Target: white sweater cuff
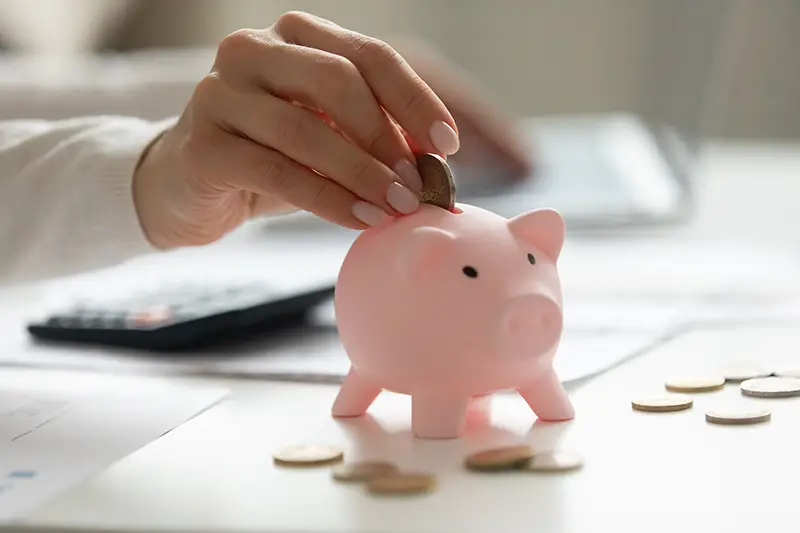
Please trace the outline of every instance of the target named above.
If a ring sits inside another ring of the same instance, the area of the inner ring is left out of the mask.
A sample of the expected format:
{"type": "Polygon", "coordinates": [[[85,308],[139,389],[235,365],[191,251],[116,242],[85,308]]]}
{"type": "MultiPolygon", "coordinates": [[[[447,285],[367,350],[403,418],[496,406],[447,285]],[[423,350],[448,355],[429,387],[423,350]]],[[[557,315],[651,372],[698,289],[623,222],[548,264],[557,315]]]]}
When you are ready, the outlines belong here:
{"type": "MultiPolygon", "coordinates": [[[[105,250],[97,250],[112,260],[157,251],[147,239],[142,229],[134,203],[132,184],[133,174],[145,148],[162,132],[173,124],[173,120],[154,123],[125,121],[119,124],[112,122],[99,127],[91,151],[87,151],[85,160],[80,164],[80,170],[93,177],[93,186],[84,190],[86,197],[74,199],[85,206],[87,215],[86,226],[88,242],[103,243],[105,250]]],[[[97,257],[102,262],[104,257],[97,257]]]]}
{"type": "Polygon", "coordinates": [[[111,266],[136,256],[156,251],[144,235],[133,201],[132,177],[143,151],[154,138],[174,123],[175,118],[156,122],[124,117],[88,117],[55,122],[30,121],[4,125],[6,143],[1,143],[0,160],[5,166],[6,176],[0,176],[0,201],[3,218],[8,217],[0,232],[10,236],[10,241],[0,245],[0,281],[30,281],[47,277],[56,277],[111,266]]]}

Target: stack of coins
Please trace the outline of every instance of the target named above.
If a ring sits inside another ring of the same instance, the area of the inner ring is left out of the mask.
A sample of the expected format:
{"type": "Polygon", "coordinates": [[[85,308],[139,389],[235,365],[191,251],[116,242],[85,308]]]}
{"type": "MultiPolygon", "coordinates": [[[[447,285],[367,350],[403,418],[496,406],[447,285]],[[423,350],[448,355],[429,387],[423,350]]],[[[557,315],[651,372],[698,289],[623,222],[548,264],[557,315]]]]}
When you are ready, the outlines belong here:
{"type": "Polygon", "coordinates": [[[437,206],[449,211],[453,212],[455,208],[456,194],[455,181],[450,167],[443,158],[435,154],[424,154],[417,157],[417,163],[418,171],[421,177],[422,187],[418,195],[419,202],[437,206]]]}

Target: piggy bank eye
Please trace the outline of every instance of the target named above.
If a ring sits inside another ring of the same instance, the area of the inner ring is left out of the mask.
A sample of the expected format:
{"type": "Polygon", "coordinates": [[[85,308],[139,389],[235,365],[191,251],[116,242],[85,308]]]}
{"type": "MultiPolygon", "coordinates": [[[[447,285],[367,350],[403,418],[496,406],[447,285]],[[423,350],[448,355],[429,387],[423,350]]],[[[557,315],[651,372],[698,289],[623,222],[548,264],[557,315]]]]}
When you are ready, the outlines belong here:
{"type": "Polygon", "coordinates": [[[471,278],[475,278],[479,275],[477,271],[474,267],[470,266],[465,266],[462,270],[462,271],[466,276],[471,278]]]}
{"type": "Polygon", "coordinates": [[[528,252],[527,257],[529,261],[532,265],[535,265],[536,261],[535,262],[535,258],[530,252],[529,254],[528,252]]]}

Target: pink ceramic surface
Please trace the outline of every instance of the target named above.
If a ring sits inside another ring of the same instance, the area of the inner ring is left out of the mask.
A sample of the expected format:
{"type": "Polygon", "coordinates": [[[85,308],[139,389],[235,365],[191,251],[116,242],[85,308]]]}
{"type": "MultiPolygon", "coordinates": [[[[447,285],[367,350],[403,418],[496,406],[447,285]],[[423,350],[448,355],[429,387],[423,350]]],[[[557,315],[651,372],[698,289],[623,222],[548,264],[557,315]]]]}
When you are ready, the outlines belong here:
{"type": "Polygon", "coordinates": [[[412,396],[412,431],[419,438],[453,438],[461,435],[470,398],[500,390],[516,389],[540,419],[553,421],[573,418],[573,407],[552,367],[562,330],[562,298],[557,262],[565,237],[564,219],[554,210],[540,209],[509,219],[473,206],[458,204],[456,213],[423,204],[418,211],[362,232],[349,250],[340,271],[335,294],[335,309],[340,337],[352,365],[332,409],[335,417],[362,416],[383,389],[412,396]]]}

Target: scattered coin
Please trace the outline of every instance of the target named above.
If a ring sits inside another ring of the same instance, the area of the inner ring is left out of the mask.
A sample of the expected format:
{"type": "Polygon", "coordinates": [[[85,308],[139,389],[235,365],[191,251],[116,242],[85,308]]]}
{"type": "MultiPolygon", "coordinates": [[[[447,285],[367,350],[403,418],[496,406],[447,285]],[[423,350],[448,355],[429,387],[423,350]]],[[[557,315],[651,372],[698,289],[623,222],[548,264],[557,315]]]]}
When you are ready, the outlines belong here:
{"type": "Polygon", "coordinates": [[[771,419],[771,415],[770,411],[757,408],[724,408],[710,410],[706,412],[706,420],[711,423],[726,425],[734,425],[753,424],[766,422],[771,419]]]}
{"type": "Polygon", "coordinates": [[[679,394],[669,394],[667,395],[642,398],[632,401],[632,409],[647,412],[672,412],[685,410],[693,407],[693,398],[679,394]]]}
{"type": "Polygon", "coordinates": [[[342,460],[344,455],[342,451],[334,447],[319,445],[299,445],[285,448],[273,456],[274,462],[279,465],[284,466],[317,466],[330,464],[338,462],[342,460]]]}
{"type": "Polygon", "coordinates": [[[710,376],[708,377],[701,377],[693,378],[668,380],[665,384],[666,389],[672,392],[691,393],[707,392],[716,391],[722,389],[726,382],[724,377],[710,376]]]}
{"type": "Polygon", "coordinates": [[[443,158],[435,154],[423,154],[417,157],[417,166],[422,182],[422,188],[418,196],[420,202],[438,206],[449,211],[454,211],[456,196],[455,182],[449,165],[443,158]]]}
{"type": "Polygon", "coordinates": [[[773,374],[776,376],[781,377],[792,378],[796,378],[800,379],[800,367],[794,366],[796,367],[785,367],[778,370],[773,374]]]}
{"type": "Polygon", "coordinates": [[[345,482],[362,482],[369,481],[376,478],[389,476],[398,473],[398,469],[396,465],[388,462],[378,461],[361,461],[350,463],[340,464],[333,469],[332,475],[335,480],[345,482]]]}
{"type": "Polygon", "coordinates": [[[520,445],[490,449],[475,453],[467,457],[466,462],[466,467],[471,470],[488,471],[493,471],[515,469],[522,467],[533,457],[534,453],[531,447],[526,445],[520,445]]]}
{"type": "Polygon", "coordinates": [[[773,372],[762,367],[754,365],[744,364],[734,364],[723,368],[722,373],[723,377],[729,382],[740,382],[751,379],[767,377],[771,376],[773,372]]]}
{"type": "Polygon", "coordinates": [[[582,459],[574,453],[559,451],[548,452],[535,454],[525,465],[526,469],[530,471],[543,472],[551,472],[577,470],[583,466],[582,459]]]}
{"type": "Polygon", "coordinates": [[[367,483],[368,491],[374,494],[416,494],[428,492],[434,489],[436,484],[436,479],[432,474],[418,473],[398,473],[387,476],[374,478],[367,483]]]}
{"type": "Polygon", "coordinates": [[[747,380],[740,384],[741,393],[747,396],[767,398],[783,398],[800,396],[800,379],[783,377],[768,377],[747,380]]]}

